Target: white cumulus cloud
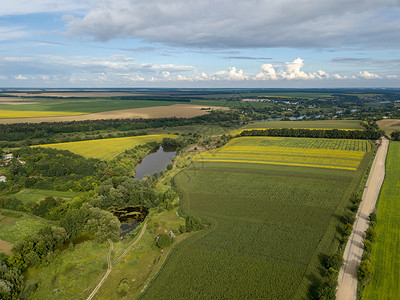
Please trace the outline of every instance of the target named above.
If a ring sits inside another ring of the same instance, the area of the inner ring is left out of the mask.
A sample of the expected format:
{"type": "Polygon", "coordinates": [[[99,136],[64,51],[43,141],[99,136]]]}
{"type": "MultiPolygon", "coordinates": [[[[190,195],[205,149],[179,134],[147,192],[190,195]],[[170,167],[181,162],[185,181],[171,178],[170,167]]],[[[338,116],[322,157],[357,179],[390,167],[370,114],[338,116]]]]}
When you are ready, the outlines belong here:
{"type": "Polygon", "coordinates": [[[26,80],[29,78],[25,76],[24,76],[20,74],[18,76],[17,74],[14,78],[17,80],[26,80]]]}
{"type": "Polygon", "coordinates": [[[366,79],[377,79],[381,78],[380,76],[374,73],[371,73],[367,71],[360,71],[359,74],[360,77],[366,79]]]}
{"type": "Polygon", "coordinates": [[[272,64],[263,64],[261,67],[262,71],[256,75],[254,79],[259,80],[275,80],[279,79],[277,77],[276,71],[272,64]]]}

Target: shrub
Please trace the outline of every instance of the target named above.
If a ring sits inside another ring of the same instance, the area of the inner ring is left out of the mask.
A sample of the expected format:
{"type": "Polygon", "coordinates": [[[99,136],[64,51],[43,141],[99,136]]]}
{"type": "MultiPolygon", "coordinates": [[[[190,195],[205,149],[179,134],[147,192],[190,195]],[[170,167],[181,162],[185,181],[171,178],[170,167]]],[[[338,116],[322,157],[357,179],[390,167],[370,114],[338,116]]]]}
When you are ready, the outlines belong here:
{"type": "Polygon", "coordinates": [[[326,261],[325,261],[324,265],[326,269],[332,268],[338,271],[343,263],[343,258],[340,254],[336,253],[327,257],[326,261]]]}
{"type": "Polygon", "coordinates": [[[377,233],[376,232],[373,228],[369,227],[366,231],[365,234],[366,232],[366,239],[370,241],[372,243],[374,243],[376,238],[377,233]]]}
{"type": "Polygon", "coordinates": [[[157,246],[161,249],[163,249],[169,246],[173,243],[173,238],[169,236],[170,235],[164,233],[159,236],[157,242],[156,241],[157,246]]]}
{"type": "Polygon", "coordinates": [[[357,271],[358,278],[363,285],[366,285],[372,277],[373,273],[372,269],[372,265],[370,261],[368,260],[362,260],[360,266],[358,266],[357,271]]]}
{"type": "Polygon", "coordinates": [[[186,230],[187,232],[196,231],[200,230],[204,228],[204,225],[202,224],[200,219],[192,216],[187,216],[186,219],[185,224],[186,230]]]}
{"type": "Polygon", "coordinates": [[[119,284],[117,290],[118,293],[122,295],[126,295],[128,292],[130,287],[129,286],[128,281],[125,277],[119,284]]]}

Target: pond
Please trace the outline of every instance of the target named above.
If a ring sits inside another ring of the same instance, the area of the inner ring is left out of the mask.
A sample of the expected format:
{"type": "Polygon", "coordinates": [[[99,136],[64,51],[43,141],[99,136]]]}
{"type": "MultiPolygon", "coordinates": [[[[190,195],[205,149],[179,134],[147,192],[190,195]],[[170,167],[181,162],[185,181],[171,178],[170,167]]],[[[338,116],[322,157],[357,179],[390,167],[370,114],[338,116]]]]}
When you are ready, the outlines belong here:
{"type": "Polygon", "coordinates": [[[169,163],[171,163],[176,154],[176,150],[163,149],[165,148],[161,147],[156,151],[149,154],[144,158],[142,160],[136,167],[136,173],[135,178],[140,179],[140,180],[147,174],[152,176],[155,172],[159,173],[161,171],[165,171],[169,163]]]}
{"type": "Polygon", "coordinates": [[[112,207],[108,209],[112,214],[118,218],[121,223],[120,230],[121,228],[120,238],[124,238],[136,228],[144,221],[149,212],[147,208],[142,206],[129,206],[121,208],[112,207]]]}

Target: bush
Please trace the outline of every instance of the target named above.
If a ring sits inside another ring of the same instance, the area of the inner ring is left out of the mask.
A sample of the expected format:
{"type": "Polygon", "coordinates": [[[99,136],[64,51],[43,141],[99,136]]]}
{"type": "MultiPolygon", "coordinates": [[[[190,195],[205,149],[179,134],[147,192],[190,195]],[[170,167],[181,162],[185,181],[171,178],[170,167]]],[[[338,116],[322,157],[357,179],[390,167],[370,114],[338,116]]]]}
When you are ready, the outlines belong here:
{"type": "Polygon", "coordinates": [[[357,271],[358,278],[363,285],[366,285],[372,277],[373,273],[372,265],[370,261],[368,260],[362,260],[360,266],[358,266],[357,271]]]}
{"type": "Polygon", "coordinates": [[[368,253],[370,253],[372,249],[372,244],[370,240],[366,239],[363,241],[364,247],[364,251],[368,253]]]}
{"type": "Polygon", "coordinates": [[[162,249],[163,249],[169,246],[173,243],[173,238],[169,236],[170,235],[164,233],[159,236],[156,243],[159,248],[162,249]]]}
{"type": "Polygon", "coordinates": [[[370,223],[371,222],[376,222],[377,220],[377,216],[375,212],[372,212],[369,216],[370,223]]]}
{"type": "Polygon", "coordinates": [[[366,232],[366,239],[370,241],[372,243],[374,243],[376,238],[377,233],[376,232],[373,228],[369,227],[366,231],[365,234],[366,232]]]}
{"type": "Polygon", "coordinates": [[[203,230],[204,226],[199,218],[198,218],[191,216],[187,216],[185,222],[186,231],[188,232],[201,230],[202,228],[203,230]]]}
{"type": "Polygon", "coordinates": [[[340,254],[336,253],[327,257],[326,261],[325,261],[324,265],[326,269],[332,268],[338,271],[343,263],[343,258],[340,254]]]}
{"type": "Polygon", "coordinates": [[[346,236],[350,236],[351,233],[353,228],[353,225],[349,223],[347,223],[344,227],[344,235],[346,236]]]}
{"type": "Polygon", "coordinates": [[[129,288],[128,280],[126,278],[122,280],[119,284],[117,290],[118,293],[122,295],[126,295],[129,291],[130,286],[129,288]]]}

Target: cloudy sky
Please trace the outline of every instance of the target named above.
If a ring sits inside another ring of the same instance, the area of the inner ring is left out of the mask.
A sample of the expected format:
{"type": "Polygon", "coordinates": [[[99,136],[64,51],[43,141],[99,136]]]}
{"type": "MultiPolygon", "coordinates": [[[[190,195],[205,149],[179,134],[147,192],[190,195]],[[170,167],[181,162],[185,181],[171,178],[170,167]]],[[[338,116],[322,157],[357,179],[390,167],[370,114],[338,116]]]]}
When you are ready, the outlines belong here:
{"type": "Polygon", "coordinates": [[[0,0],[0,87],[267,87],[400,87],[400,0],[186,0],[0,0]]]}

